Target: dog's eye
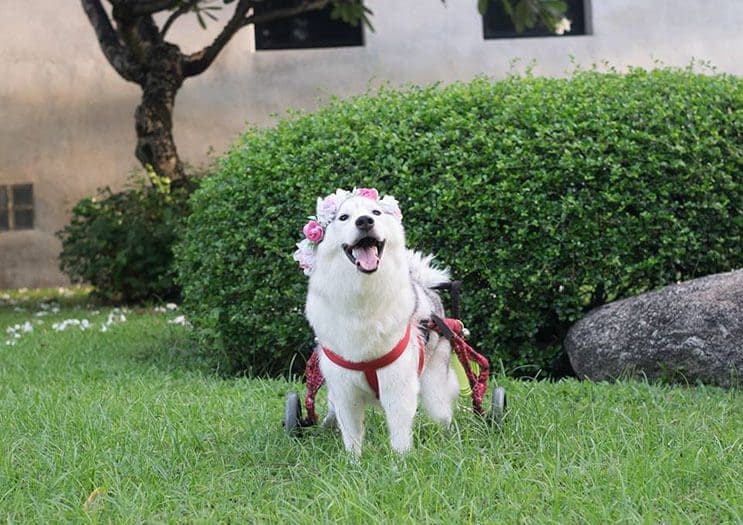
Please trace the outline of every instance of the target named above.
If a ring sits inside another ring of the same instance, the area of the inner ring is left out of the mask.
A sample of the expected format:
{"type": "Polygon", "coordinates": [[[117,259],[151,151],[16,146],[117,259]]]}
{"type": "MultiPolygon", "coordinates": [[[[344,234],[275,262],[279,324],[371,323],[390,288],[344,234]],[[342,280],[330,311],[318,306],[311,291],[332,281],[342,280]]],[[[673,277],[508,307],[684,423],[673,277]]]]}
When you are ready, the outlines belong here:
{"type": "Polygon", "coordinates": [[[379,216],[383,213],[379,210],[373,210],[372,213],[377,216],[379,216]]]}
{"type": "Polygon", "coordinates": [[[349,217],[349,215],[347,214],[343,214],[338,217],[338,219],[341,221],[346,221],[349,217]]]}

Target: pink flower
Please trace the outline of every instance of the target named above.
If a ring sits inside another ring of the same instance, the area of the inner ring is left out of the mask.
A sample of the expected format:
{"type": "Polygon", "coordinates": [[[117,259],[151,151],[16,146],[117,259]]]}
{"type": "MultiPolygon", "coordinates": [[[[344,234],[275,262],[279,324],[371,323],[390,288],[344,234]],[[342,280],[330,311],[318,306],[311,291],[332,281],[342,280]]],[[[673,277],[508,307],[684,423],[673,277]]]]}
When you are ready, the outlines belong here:
{"type": "Polygon", "coordinates": [[[360,196],[368,198],[374,200],[378,200],[379,196],[378,192],[376,189],[372,188],[359,188],[356,193],[360,196]]]}
{"type": "Polygon", "coordinates": [[[324,233],[323,229],[320,223],[314,220],[310,220],[303,228],[303,232],[308,240],[314,243],[319,243],[323,239],[324,233]]]}

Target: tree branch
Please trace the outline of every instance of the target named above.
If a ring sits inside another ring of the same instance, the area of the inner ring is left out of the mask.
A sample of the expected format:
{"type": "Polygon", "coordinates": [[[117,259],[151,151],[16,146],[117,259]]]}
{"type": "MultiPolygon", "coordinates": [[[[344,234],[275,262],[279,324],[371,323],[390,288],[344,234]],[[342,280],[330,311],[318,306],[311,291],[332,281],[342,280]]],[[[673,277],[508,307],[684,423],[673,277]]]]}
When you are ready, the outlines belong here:
{"type": "Polygon", "coordinates": [[[170,15],[164,24],[160,32],[162,38],[164,39],[167,32],[171,26],[176,20],[178,18],[189,11],[197,4],[202,0],[188,0],[183,4],[175,11],[170,15]]]}
{"type": "Polygon", "coordinates": [[[329,4],[331,0],[306,0],[293,7],[278,9],[259,15],[254,14],[247,16],[254,6],[255,2],[250,0],[240,0],[233,16],[221,32],[210,45],[199,51],[185,57],[184,64],[184,74],[188,77],[198,75],[207,69],[234,35],[241,28],[251,24],[268,22],[297,15],[305,12],[322,9],[329,4]]]}
{"type": "Polygon", "coordinates": [[[120,41],[113,27],[105,10],[101,4],[100,0],[81,0],[82,6],[90,22],[93,27],[100,46],[107,60],[119,75],[126,80],[137,83],[141,80],[142,73],[139,67],[132,59],[130,55],[120,41]]]}
{"type": "Polygon", "coordinates": [[[276,9],[261,15],[252,15],[245,20],[245,25],[260,23],[264,23],[284,18],[288,18],[305,12],[323,9],[325,7],[330,3],[330,0],[306,0],[294,7],[280,9],[276,9]]]}
{"type": "Polygon", "coordinates": [[[158,12],[174,8],[178,4],[178,0],[114,0],[113,3],[117,4],[118,7],[125,10],[131,16],[144,16],[154,14],[158,12]]]}

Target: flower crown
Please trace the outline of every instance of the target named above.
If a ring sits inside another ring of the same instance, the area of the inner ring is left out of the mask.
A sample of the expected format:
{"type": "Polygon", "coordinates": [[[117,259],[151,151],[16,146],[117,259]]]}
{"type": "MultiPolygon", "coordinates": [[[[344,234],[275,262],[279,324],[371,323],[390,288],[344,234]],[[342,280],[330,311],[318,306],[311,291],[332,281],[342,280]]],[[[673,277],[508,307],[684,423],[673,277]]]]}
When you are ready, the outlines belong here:
{"type": "Polygon", "coordinates": [[[351,191],[339,189],[324,198],[317,198],[316,215],[309,217],[309,221],[303,226],[304,239],[296,244],[297,248],[293,255],[293,259],[298,262],[305,275],[310,275],[314,268],[316,257],[317,246],[323,240],[326,228],[334,220],[341,205],[350,198],[359,196],[374,200],[383,212],[392,216],[402,221],[402,215],[397,201],[394,197],[387,195],[380,199],[378,191],[373,188],[356,188],[351,191]]]}

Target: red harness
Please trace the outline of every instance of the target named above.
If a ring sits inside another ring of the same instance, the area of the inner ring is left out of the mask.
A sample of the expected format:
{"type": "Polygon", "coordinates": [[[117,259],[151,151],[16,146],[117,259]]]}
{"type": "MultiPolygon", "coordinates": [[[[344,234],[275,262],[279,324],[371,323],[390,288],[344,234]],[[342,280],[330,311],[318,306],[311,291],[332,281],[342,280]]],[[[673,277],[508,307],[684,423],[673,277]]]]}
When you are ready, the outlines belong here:
{"type": "MultiPolygon", "coordinates": [[[[346,360],[326,347],[322,347],[323,352],[332,362],[341,367],[352,370],[363,372],[370,387],[375,394],[376,398],[379,399],[379,386],[377,374],[378,370],[391,364],[403,354],[409,343],[411,334],[411,325],[408,324],[405,334],[392,350],[386,354],[374,360],[362,362],[354,362],[346,360]]],[[[418,337],[419,356],[418,369],[418,376],[422,373],[424,362],[424,345],[419,335],[418,337]]]]}

